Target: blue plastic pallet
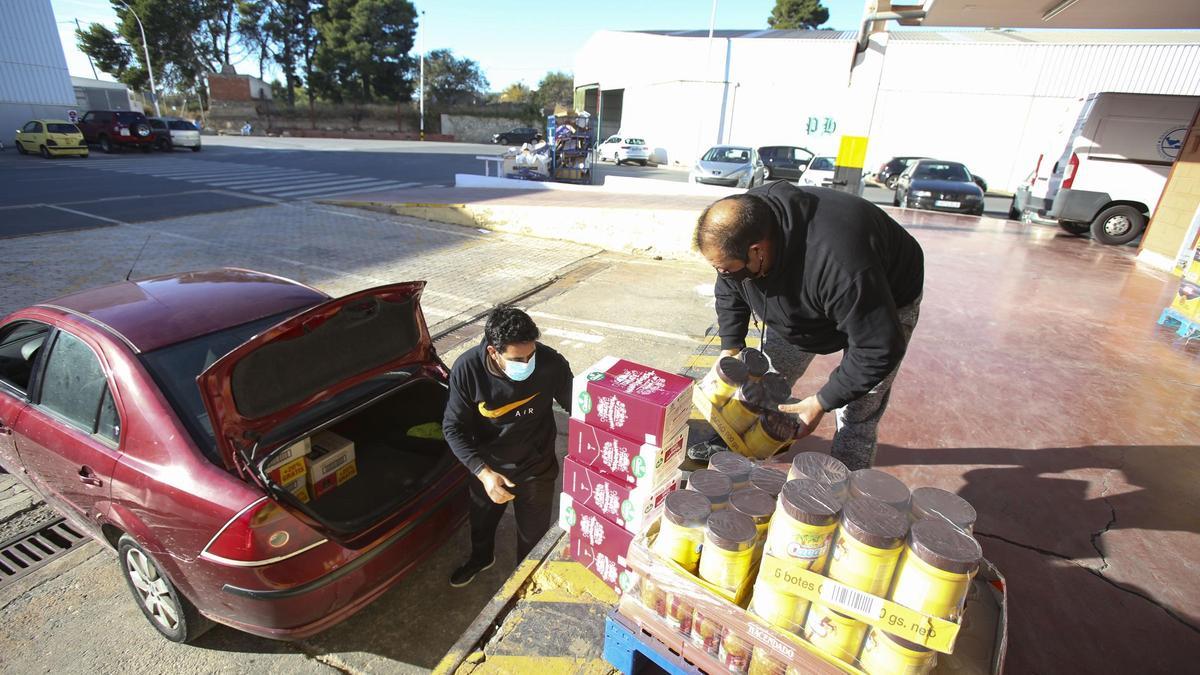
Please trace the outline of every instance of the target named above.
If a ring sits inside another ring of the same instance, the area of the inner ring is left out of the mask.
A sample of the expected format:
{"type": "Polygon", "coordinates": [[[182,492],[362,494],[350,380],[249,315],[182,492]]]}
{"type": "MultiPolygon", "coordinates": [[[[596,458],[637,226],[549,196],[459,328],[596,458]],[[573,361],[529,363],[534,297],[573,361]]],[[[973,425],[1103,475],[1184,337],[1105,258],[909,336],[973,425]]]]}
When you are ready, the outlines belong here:
{"type": "Polygon", "coordinates": [[[681,656],[673,653],[657,640],[648,636],[643,637],[640,630],[626,619],[613,610],[606,619],[604,658],[625,675],[635,675],[644,672],[648,664],[652,663],[671,675],[694,675],[705,672],[686,662],[681,656]]]}
{"type": "Polygon", "coordinates": [[[1187,338],[1200,333],[1200,322],[1187,318],[1172,308],[1168,307],[1163,310],[1157,322],[1160,325],[1166,325],[1170,322],[1179,323],[1179,327],[1175,333],[1181,337],[1187,338]]]}

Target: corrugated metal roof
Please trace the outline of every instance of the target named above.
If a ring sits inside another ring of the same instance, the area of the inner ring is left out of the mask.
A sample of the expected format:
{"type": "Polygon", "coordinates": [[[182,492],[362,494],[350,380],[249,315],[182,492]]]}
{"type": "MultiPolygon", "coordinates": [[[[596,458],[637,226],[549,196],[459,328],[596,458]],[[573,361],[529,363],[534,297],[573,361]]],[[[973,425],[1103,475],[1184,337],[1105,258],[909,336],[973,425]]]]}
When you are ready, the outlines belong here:
{"type": "MultiPolygon", "coordinates": [[[[896,30],[889,32],[892,41],[920,42],[1010,44],[1200,44],[1200,30],[1017,30],[1003,29],[999,30],[962,30],[956,31],[896,30]]],[[[745,39],[855,39],[858,35],[853,31],[813,30],[774,30],[770,29],[734,30],[714,30],[714,37],[745,39]]],[[[708,30],[643,30],[639,31],[623,31],[673,37],[686,37],[707,38],[708,30]]]]}

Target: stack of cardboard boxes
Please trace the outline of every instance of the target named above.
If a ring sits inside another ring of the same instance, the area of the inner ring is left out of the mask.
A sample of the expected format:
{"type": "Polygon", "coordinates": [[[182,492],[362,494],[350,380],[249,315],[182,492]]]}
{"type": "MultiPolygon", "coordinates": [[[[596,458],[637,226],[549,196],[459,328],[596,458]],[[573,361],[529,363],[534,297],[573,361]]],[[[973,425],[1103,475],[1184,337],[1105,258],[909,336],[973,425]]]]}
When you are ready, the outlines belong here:
{"type": "Polygon", "coordinates": [[[643,530],[665,498],[680,483],[692,397],[692,380],[614,357],[605,357],[575,378],[567,454],[562,471],[563,493],[560,500],[560,526],[569,533],[569,554],[620,593],[633,582],[626,553],[633,538],[643,530]]]}
{"type": "Polygon", "coordinates": [[[1200,245],[1196,245],[1190,256],[1182,256],[1176,271],[1181,277],[1176,294],[1171,305],[1165,309],[1158,323],[1163,324],[1172,319],[1179,324],[1178,334],[1183,337],[1189,337],[1191,333],[1200,331],[1200,245]]]}
{"type": "Polygon", "coordinates": [[[279,452],[265,468],[270,480],[306,504],[310,499],[318,498],[357,476],[354,442],[332,432],[324,431],[302,440],[279,452]]]}

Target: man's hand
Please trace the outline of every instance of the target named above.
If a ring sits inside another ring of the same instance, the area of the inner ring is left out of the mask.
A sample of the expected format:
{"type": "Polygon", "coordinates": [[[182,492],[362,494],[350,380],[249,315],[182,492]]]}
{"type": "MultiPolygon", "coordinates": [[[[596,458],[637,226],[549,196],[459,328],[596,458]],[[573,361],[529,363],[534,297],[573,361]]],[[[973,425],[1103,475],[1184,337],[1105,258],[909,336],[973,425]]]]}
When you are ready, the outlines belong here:
{"type": "Polygon", "coordinates": [[[815,430],[825,413],[815,394],[795,404],[785,404],[777,407],[782,412],[796,416],[798,423],[798,428],[794,439],[802,438],[810,434],[815,430]]]}
{"type": "Polygon", "coordinates": [[[732,348],[720,351],[720,358],[729,357],[736,357],[740,353],[741,349],[739,348],[732,348]]]}
{"type": "Polygon", "coordinates": [[[516,487],[509,479],[485,466],[480,471],[477,476],[484,486],[486,492],[491,500],[497,504],[503,504],[512,500],[516,497],[510,492],[505,487],[516,487]]]}

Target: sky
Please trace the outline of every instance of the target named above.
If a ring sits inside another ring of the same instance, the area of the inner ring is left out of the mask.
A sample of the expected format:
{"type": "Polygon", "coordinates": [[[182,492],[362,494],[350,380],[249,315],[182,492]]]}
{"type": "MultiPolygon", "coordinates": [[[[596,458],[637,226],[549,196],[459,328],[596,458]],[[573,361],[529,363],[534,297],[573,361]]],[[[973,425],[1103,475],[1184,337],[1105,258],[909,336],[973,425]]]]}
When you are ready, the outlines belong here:
{"type": "MultiPolygon", "coordinates": [[[[477,60],[495,92],[517,81],[534,88],[545,73],[552,70],[571,71],[577,49],[597,30],[707,29],[712,7],[710,0],[605,0],[548,4],[511,0],[429,0],[414,3],[425,15],[418,29],[417,50],[451,49],[456,55],[477,60]]],[[[87,57],[75,47],[75,20],[85,27],[94,21],[115,28],[116,17],[108,0],[51,0],[59,26],[60,35],[71,76],[92,77],[87,57]]],[[[716,29],[764,29],[775,0],[717,0],[716,29]]],[[[822,0],[831,13],[825,26],[839,30],[857,30],[865,2],[861,0],[822,0]]],[[[258,75],[258,62],[246,57],[234,66],[242,73],[258,75]]],[[[99,72],[99,78],[109,80],[113,77],[99,72]]]]}

